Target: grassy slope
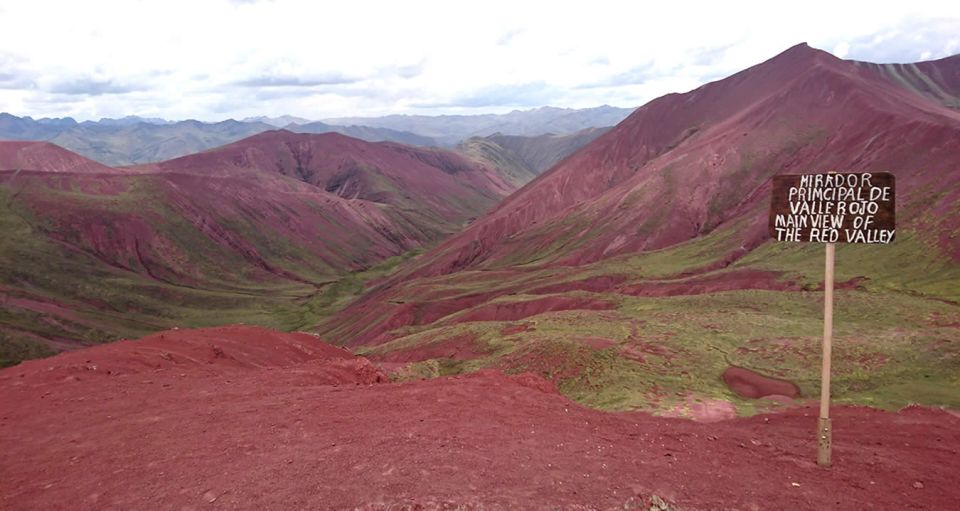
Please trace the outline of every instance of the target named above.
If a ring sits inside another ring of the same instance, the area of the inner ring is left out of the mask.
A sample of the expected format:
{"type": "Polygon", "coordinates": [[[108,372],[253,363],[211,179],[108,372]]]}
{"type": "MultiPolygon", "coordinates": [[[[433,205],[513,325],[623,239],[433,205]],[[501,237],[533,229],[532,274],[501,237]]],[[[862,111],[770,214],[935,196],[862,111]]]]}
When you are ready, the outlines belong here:
{"type": "MultiPolygon", "coordinates": [[[[399,337],[387,344],[364,350],[373,356],[432,345],[439,346],[449,339],[474,336],[475,349],[487,354],[474,360],[432,359],[413,364],[404,374],[419,377],[497,367],[512,371],[532,370],[554,379],[565,394],[587,405],[614,410],[645,409],[661,413],[674,412],[698,400],[721,399],[733,402],[741,414],[779,406],[770,400],[745,400],[729,391],[719,376],[731,364],[795,381],[806,399],[819,396],[820,345],[822,330],[822,292],[816,290],[823,273],[823,246],[769,242],[718,273],[747,269],[782,271],[782,278],[800,283],[805,291],[740,290],[697,295],[649,298],[622,295],[614,291],[596,293],[573,291],[561,294],[611,300],[619,305],[616,310],[550,312],[511,322],[489,321],[454,324],[450,317],[428,325],[398,328],[399,337]]],[[[944,257],[921,237],[905,231],[889,246],[839,245],[837,253],[837,282],[867,276],[856,289],[839,290],[836,295],[833,388],[834,401],[894,408],[914,402],[960,409],[960,274],[960,266],[944,257]]],[[[574,269],[530,268],[505,279],[503,272],[484,280],[484,272],[463,272],[438,279],[410,282],[393,297],[397,301],[416,301],[432,294],[448,297],[498,289],[512,290],[494,301],[510,302],[543,297],[523,294],[546,283],[606,275],[628,275],[628,282],[663,279],[706,266],[731,248],[735,226],[669,249],[616,258],[574,269]]]]}
{"type": "Polygon", "coordinates": [[[497,169],[505,180],[519,187],[524,185],[536,177],[539,173],[524,162],[514,153],[504,148],[488,138],[474,137],[461,142],[457,149],[466,156],[477,161],[488,164],[497,169]]]}
{"type": "MultiPolygon", "coordinates": [[[[298,275],[307,275],[315,285],[280,279],[257,281],[238,274],[224,274],[223,267],[245,267],[242,261],[229,259],[236,255],[224,252],[148,194],[131,191],[127,196],[113,196],[101,208],[123,210],[134,207],[160,215],[168,221],[155,223],[165,237],[191,249],[188,253],[205,282],[204,286],[174,285],[150,278],[141,272],[110,265],[94,256],[40,234],[49,227],[0,188],[0,268],[0,367],[11,365],[21,360],[53,354],[45,339],[66,346],[107,342],[121,338],[135,338],[158,330],[176,327],[197,327],[233,323],[245,323],[286,330],[307,328],[361,290],[365,281],[388,273],[401,258],[394,258],[366,271],[342,275],[316,262],[312,268],[296,264],[298,275]]],[[[283,239],[261,231],[239,219],[231,227],[255,242],[261,253],[274,255],[278,267],[288,266],[290,260],[310,260],[300,247],[288,246],[283,239]]],[[[70,200],[66,193],[58,200],[70,200]]],[[[97,200],[85,195],[81,200],[97,200]]]]}
{"type": "MultiPolygon", "coordinates": [[[[469,334],[484,357],[463,362],[440,357],[411,365],[406,374],[428,376],[497,367],[513,372],[533,370],[555,379],[566,394],[585,404],[606,409],[647,409],[665,413],[693,399],[726,399],[745,414],[776,405],[770,402],[740,399],[728,391],[718,376],[731,363],[796,381],[805,396],[817,396],[823,294],[813,290],[822,278],[822,246],[768,242],[720,272],[748,268],[778,271],[809,288],[810,292],[740,291],[660,298],[628,297],[612,291],[597,293],[575,291],[560,294],[611,300],[618,308],[610,311],[572,311],[545,313],[522,320],[452,323],[448,317],[429,325],[400,328],[401,338],[367,352],[375,354],[435,343],[469,334]],[[599,338],[610,346],[594,347],[599,338]]],[[[314,274],[320,286],[277,281],[207,290],[163,284],[131,271],[106,266],[94,258],[34,234],[41,224],[3,195],[0,208],[0,291],[7,302],[0,313],[0,365],[50,353],[39,338],[81,339],[89,344],[142,335],[157,329],[243,322],[287,330],[310,328],[363,293],[367,283],[389,276],[410,254],[388,260],[374,268],[340,277],[314,274]],[[13,303],[25,299],[61,305],[73,315],[43,314],[13,303]]],[[[834,388],[835,401],[897,407],[912,402],[960,408],[960,308],[950,302],[960,301],[960,266],[936,255],[935,245],[909,232],[901,232],[890,246],[840,245],[837,257],[837,280],[841,282],[860,276],[869,277],[856,289],[837,292],[834,388]]],[[[613,258],[574,269],[537,267],[536,261],[512,260],[510,276],[488,271],[471,271],[404,285],[394,299],[415,302],[441,295],[448,298],[499,289],[512,292],[494,300],[506,303],[543,297],[524,293],[543,285],[607,275],[627,275],[630,281],[673,279],[679,274],[704,267],[736,246],[735,225],[666,250],[613,258]]],[[[167,233],[174,238],[187,236],[186,231],[167,233]]],[[[136,189],[127,200],[138,201],[136,189]]]]}
{"type": "Polygon", "coordinates": [[[281,329],[292,330],[309,329],[340,310],[363,293],[369,282],[382,279],[393,273],[401,263],[422,252],[421,248],[412,250],[399,256],[392,257],[366,270],[348,273],[317,289],[313,293],[277,310],[275,320],[282,325],[286,325],[281,329]]]}
{"type": "MultiPolygon", "coordinates": [[[[488,209],[499,192],[496,186],[464,176],[463,182],[441,183],[448,196],[406,187],[405,181],[373,165],[358,164],[356,179],[376,201],[358,204],[324,202],[322,194],[303,193],[310,188],[269,173],[241,172],[228,177],[185,174],[134,174],[100,179],[94,176],[7,172],[0,186],[0,263],[0,364],[7,365],[67,348],[141,335],[166,328],[243,322],[287,330],[311,327],[362,290],[364,281],[385,275],[399,260],[383,260],[413,247],[438,240],[488,209]]],[[[440,156],[430,166],[458,165],[459,157],[449,161],[440,156]]],[[[419,156],[409,157],[417,169],[419,156]]]]}

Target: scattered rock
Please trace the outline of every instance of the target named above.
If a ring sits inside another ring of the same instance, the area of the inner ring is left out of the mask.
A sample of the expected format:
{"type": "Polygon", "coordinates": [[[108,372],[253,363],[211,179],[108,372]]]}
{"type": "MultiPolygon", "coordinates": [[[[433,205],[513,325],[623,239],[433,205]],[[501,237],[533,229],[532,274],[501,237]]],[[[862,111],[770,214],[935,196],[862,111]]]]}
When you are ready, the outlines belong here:
{"type": "Polygon", "coordinates": [[[674,511],[672,507],[668,504],[660,497],[656,495],[652,495],[650,498],[650,511],[674,511]]]}

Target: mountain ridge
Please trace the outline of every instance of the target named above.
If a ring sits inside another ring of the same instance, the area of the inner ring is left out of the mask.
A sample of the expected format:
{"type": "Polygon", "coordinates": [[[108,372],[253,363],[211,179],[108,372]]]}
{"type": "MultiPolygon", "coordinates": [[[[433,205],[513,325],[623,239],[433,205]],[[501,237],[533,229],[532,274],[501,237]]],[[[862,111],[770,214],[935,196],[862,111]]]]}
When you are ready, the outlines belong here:
{"type": "MultiPolygon", "coordinates": [[[[789,96],[819,94],[822,80],[842,80],[835,86],[843,88],[849,78],[863,83],[870,96],[879,96],[878,104],[855,106],[860,110],[875,111],[874,117],[893,115],[917,115],[932,122],[943,121],[956,125],[960,116],[916,95],[906,93],[889,82],[849,74],[853,65],[801,44],[764,63],[720,81],[708,84],[683,95],[668,95],[654,100],[640,108],[625,121],[570,157],[562,166],[556,167],[508,198],[486,217],[473,224],[467,231],[443,244],[446,249],[466,239],[479,242],[486,250],[498,240],[511,236],[529,224],[541,222],[553,215],[562,216],[566,209],[590,198],[595,198],[619,186],[624,188],[619,197],[604,199],[608,203],[622,202],[627,192],[637,187],[621,184],[633,178],[635,173],[666,152],[691,148],[695,143],[704,150],[709,144],[708,136],[734,139],[723,124],[746,124],[749,131],[764,122],[762,108],[775,108],[789,96]],[[747,78],[757,83],[750,85],[751,98],[744,100],[725,95],[721,87],[741,87],[747,78]],[[704,111],[693,104],[708,101],[713,108],[692,118],[683,112],[704,111]],[[816,79],[807,74],[805,65],[818,74],[816,79]],[[630,164],[609,165],[613,161],[626,161],[630,164]],[[763,99],[755,99],[758,90],[762,90],[763,99]],[[838,75],[837,66],[844,68],[838,75]]],[[[688,233],[680,238],[667,237],[645,244],[646,248],[660,248],[703,233],[703,226],[714,227],[723,222],[700,208],[689,221],[688,227],[674,224],[675,229],[686,229],[688,233]]],[[[468,256],[475,263],[475,245],[467,241],[458,253],[433,268],[459,268],[468,256]]],[[[854,92],[845,101],[864,102],[862,93],[854,92]]],[[[625,244],[614,250],[629,251],[640,247],[634,244],[625,244]]],[[[867,162],[850,162],[847,168],[865,167],[867,162]]],[[[788,115],[804,116],[801,108],[788,115]]],[[[730,192],[718,194],[714,191],[711,196],[729,196],[730,192]]],[[[940,136],[949,145],[950,137],[940,136]]],[[[758,136],[757,145],[766,143],[758,136]]],[[[757,244],[759,238],[747,243],[757,244]]]]}
{"type": "MultiPolygon", "coordinates": [[[[501,202],[496,208],[441,244],[404,265],[393,277],[319,326],[322,334],[352,346],[400,345],[445,329],[468,311],[493,309],[478,316],[494,321],[515,318],[513,307],[537,315],[563,306],[586,310],[592,301],[566,294],[582,291],[613,296],[612,304],[636,293],[699,293],[703,290],[802,289],[802,285],[778,282],[776,265],[757,256],[772,251],[765,225],[772,174],[831,170],[895,172],[898,185],[898,230],[914,243],[932,247],[931,262],[951,280],[960,254],[955,211],[960,199],[960,115],[857,65],[800,44],[756,66],[683,94],[669,94],[640,107],[628,118],[501,202]],[[647,282],[634,264],[667,256],[678,251],[677,261],[698,261],[691,266],[659,262],[674,269],[647,282]],[[555,296],[538,301],[520,297],[541,294],[540,289],[551,289],[555,296]],[[440,293],[434,289],[439,281],[445,289],[485,290],[440,293]],[[742,261],[764,268],[756,274],[752,267],[742,261]]],[[[906,284],[924,286],[946,299],[957,298],[933,279],[906,284]]],[[[878,252],[881,258],[900,252],[891,250],[878,252]]]]}
{"type": "MultiPolygon", "coordinates": [[[[482,132],[492,119],[508,118],[528,134],[537,135],[553,131],[564,132],[611,124],[603,116],[618,120],[626,115],[625,110],[600,107],[593,109],[564,109],[545,107],[540,109],[512,112],[504,116],[488,115],[455,115],[462,134],[451,134],[444,130],[427,131],[395,129],[389,126],[365,125],[360,122],[328,123],[292,116],[247,118],[241,121],[231,119],[215,122],[204,122],[192,119],[177,121],[129,116],[118,119],[103,118],[99,121],[78,122],[72,118],[44,118],[36,120],[29,116],[18,117],[8,113],[0,113],[0,139],[49,141],[102,163],[113,166],[136,165],[162,161],[224,145],[261,132],[281,128],[310,133],[336,132],[369,141],[392,141],[410,145],[433,146],[454,146],[464,138],[482,132]],[[534,118],[548,116],[545,122],[534,118]]],[[[444,123],[444,117],[418,116],[428,124],[444,123]]]]}
{"type": "Polygon", "coordinates": [[[545,107],[529,110],[515,110],[506,114],[452,115],[429,116],[421,115],[392,115],[381,117],[350,117],[325,119],[322,121],[332,124],[355,124],[409,131],[433,138],[444,144],[454,144],[464,139],[476,136],[488,136],[498,132],[509,135],[534,136],[550,133],[561,135],[575,132],[588,128],[614,125],[632,112],[632,108],[621,108],[604,105],[599,107],[580,109],[568,109],[553,107],[545,107]]]}
{"type": "Polygon", "coordinates": [[[31,141],[8,141],[0,140],[0,169],[20,171],[25,170],[38,170],[42,167],[46,171],[58,172],[99,173],[117,173],[118,170],[99,163],[62,148],[54,143],[31,141]]]}
{"type": "Polygon", "coordinates": [[[393,143],[371,143],[336,134],[298,134],[287,131],[269,131],[220,148],[155,164],[113,170],[46,142],[0,142],[0,286],[0,364],[61,350],[186,324],[215,325],[229,318],[282,328],[298,328],[353,286],[358,274],[375,274],[412,251],[457,230],[514,188],[495,171],[447,150],[408,147],[393,143]]]}

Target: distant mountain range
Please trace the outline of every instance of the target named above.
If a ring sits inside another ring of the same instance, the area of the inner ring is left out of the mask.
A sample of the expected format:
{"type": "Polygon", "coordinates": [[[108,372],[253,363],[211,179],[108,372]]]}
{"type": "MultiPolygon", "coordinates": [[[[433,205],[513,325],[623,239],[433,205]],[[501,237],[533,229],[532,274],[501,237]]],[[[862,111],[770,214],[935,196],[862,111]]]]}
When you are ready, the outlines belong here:
{"type": "Polygon", "coordinates": [[[212,148],[275,128],[271,125],[262,123],[248,123],[231,120],[215,123],[205,123],[194,120],[175,122],[151,122],[129,118],[117,120],[110,119],[93,122],[88,121],[79,123],[70,118],[53,120],[34,120],[29,117],[18,117],[5,113],[0,113],[0,140],[22,140],[50,142],[107,165],[120,166],[159,161],[212,148]]]}
{"type": "Polygon", "coordinates": [[[520,136],[561,135],[576,132],[586,128],[614,125],[628,115],[631,110],[604,106],[581,110],[546,107],[527,111],[515,111],[504,115],[398,116],[344,119],[318,122],[292,116],[246,118],[242,121],[230,120],[212,123],[193,120],[178,121],[130,116],[120,118],[78,122],[70,117],[36,119],[0,113],[0,140],[26,140],[51,142],[106,165],[122,166],[157,162],[210,149],[279,127],[296,132],[317,134],[335,132],[372,142],[387,141],[423,146],[454,146],[466,138],[497,133],[520,136]]]}
{"type": "Polygon", "coordinates": [[[261,123],[268,124],[275,127],[282,128],[286,127],[292,124],[306,124],[311,122],[311,120],[299,117],[288,115],[283,115],[276,117],[259,116],[253,117],[249,117],[242,119],[242,122],[261,123]]]}
{"type": "Polygon", "coordinates": [[[506,135],[535,136],[547,134],[567,134],[594,127],[614,126],[633,112],[633,108],[619,108],[605,105],[599,107],[583,109],[574,109],[546,107],[523,111],[517,110],[506,114],[425,116],[421,115],[393,115],[382,117],[352,117],[324,119],[326,123],[336,125],[360,125],[406,131],[433,138],[443,144],[452,145],[466,138],[478,136],[486,136],[498,133],[506,135]]]}
{"type": "Polygon", "coordinates": [[[378,128],[354,125],[346,126],[340,126],[330,125],[319,121],[300,124],[296,123],[285,126],[287,130],[299,133],[309,133],[318,134],[335,132],[370,142],[390,141],[409,145],[426,146],[439,146],[435,139],[409,132],[395,130],[387,128],[378,128]]]}
{"type": "Polygon", "coordinates": [[[472,145],[481,144],[488,146],[485,152],[494,151],[505,151],[515,156],[522,165],[535,175],[547,170],[559,161],[600,136],[612,127],[587,128],[573,133],[560,135],[550,133],[536,136],[527,136],[509,135],[498,133],[485,137],[474,137],[466,140],[459,145],[458,149],[469,152],[472,145]]]}
{"type": "Polygon", "coordinates": [[[574,133],[563,135],[548,134],[530,137],[497,133],[486,137],[472,137],[460,143],[457,147],[458,151],[501,170],[504,175],[518,186],[522,186],[561,160],[609,130],[610,126],[599,128],[588,128],[574,133]]]}

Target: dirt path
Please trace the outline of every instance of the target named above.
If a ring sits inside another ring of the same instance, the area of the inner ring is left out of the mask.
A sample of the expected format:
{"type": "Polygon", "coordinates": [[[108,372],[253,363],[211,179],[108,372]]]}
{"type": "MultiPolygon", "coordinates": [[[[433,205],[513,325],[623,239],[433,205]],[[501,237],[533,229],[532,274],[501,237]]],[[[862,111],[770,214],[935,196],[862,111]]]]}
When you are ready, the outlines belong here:
{"type": "Polygon", "coordinates": [[[116,375],[99,372],[50,379],[43,360],[0,371],[0,509],[314,509],[377,508],[406,503],[410,509],[455,507],[616,509],[644,504],[655,494],[684,509],[952,509],[960,499],[960,418],[937,410],[910,409],[894,414],[859,407],[835,410],[835,468],[826,471],[813,464],[815,410],[807,409],[709,424],[648,416],[640,413],[612,414],[586,409],[555,393],[547,382],[532,376],[509,377],[493,372],[402,384],[328,385],[330,374],[316,359],[283,367],[177,366],[116,375]]]}

